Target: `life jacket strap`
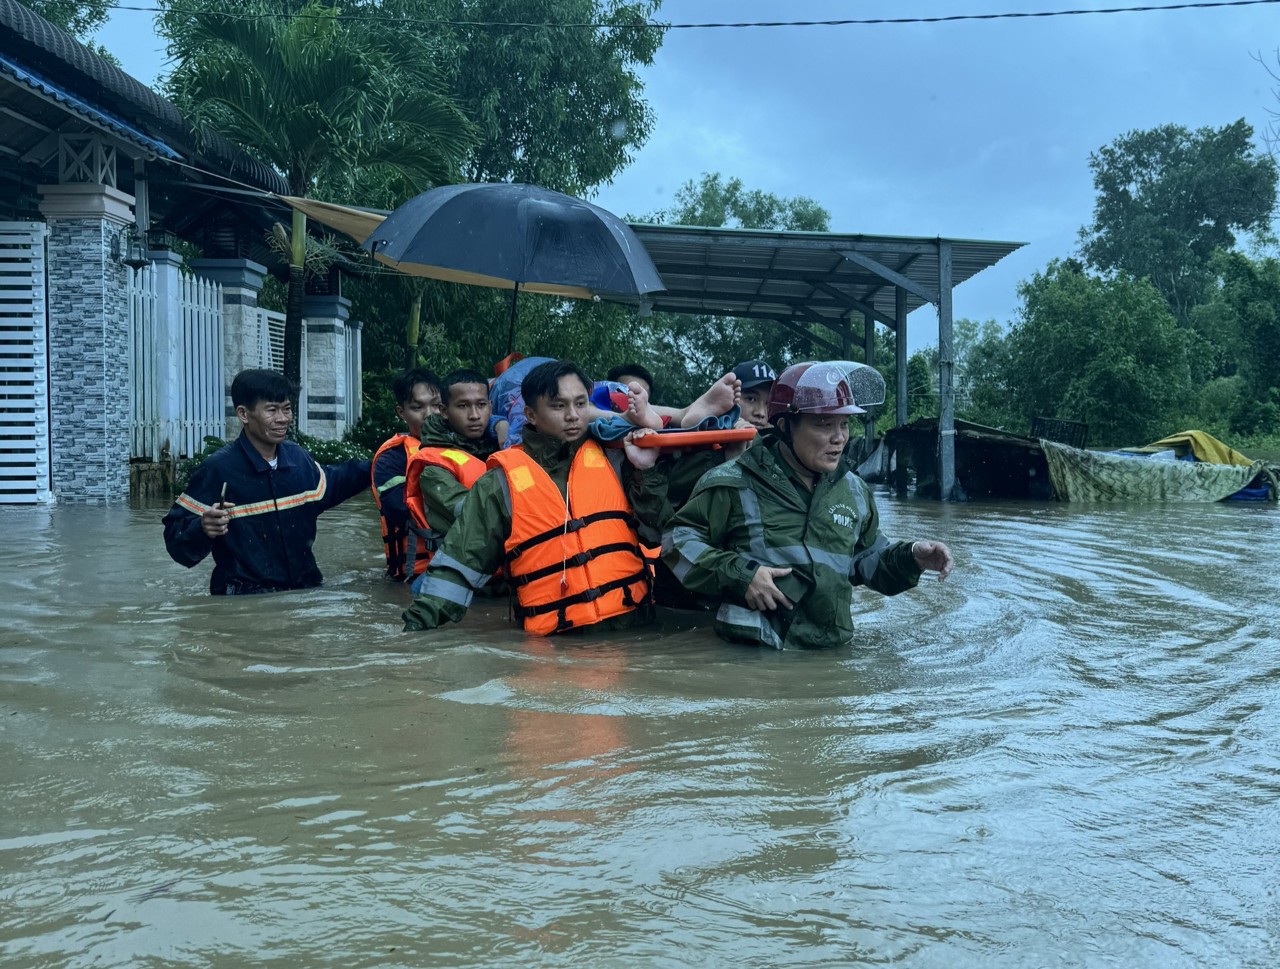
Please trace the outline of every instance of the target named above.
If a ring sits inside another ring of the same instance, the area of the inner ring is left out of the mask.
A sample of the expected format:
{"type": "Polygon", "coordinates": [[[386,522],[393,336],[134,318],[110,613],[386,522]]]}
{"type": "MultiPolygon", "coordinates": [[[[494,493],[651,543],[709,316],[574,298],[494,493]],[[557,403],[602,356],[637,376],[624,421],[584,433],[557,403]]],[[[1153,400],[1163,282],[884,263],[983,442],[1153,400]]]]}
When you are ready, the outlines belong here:
{"type": "Polygon", "coordinates": [[[598,557],[615,552],[630,552],[642,558],[638,547],[628,541],[600,546],[566,558],[562,563],[554,563],[543,568],[518,576],[512,580],[514,585],[524,585],[541,578],[561,572],[566,568],[580,567],[598,557]]]}
{"type": "MultiPolygon", "coordinates": [[[[569,606],[592,602],[606,593],[620,588],[626,590],[625,597],[629,600],[633,598],[629,592],[628,587],[638,582],[645,582],[647,589],[648,575],[647,568],[643,568],[638,572],[603,584],[574,595],[531,607],[515,605],[515,613],[519,618],[524,619],[550,612],[561,612],[562,623],[566,621],[564,617],[564,610],[569,606]]],[[[638,605],[633,601],[629,601],[628,605],[638,605]]]]}
{"type": "Polygon", "coordinates": [[[596,522],[608,520],[620,520],[626,522],[634,531],[638,526],[632,514],[624,510],[599,512],[579,518],[570,519],[562,525],[558,525],[526,540],[513,547],[507,554],[508,561],[513,560],[527,550],[561,535],[574,532],[596,522]]]}

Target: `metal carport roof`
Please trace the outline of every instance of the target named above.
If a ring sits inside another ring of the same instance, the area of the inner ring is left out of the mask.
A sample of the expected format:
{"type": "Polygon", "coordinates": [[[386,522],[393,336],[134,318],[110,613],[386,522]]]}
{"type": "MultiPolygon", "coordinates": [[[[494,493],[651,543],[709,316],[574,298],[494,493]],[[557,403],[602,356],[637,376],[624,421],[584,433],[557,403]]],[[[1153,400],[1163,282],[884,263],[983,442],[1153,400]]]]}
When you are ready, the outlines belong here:
{"type": "Polygon", "coordinates": [[[847,359],[851,345],[862,345],[866,363],[874,363],[874,323],[884,324],[896,332],[897,423],[906,423],[906,318],[911,311],[928,304],[938,307],[939,405],[939,460],[941,493],[945,500],[955,496],[954,359],[952,340],[952,289],[1021,247],[1024,243],[976,240],[632,224],[633,229],[657,268],[668,289],[647,299],[651,310],[745,317],[773,320],[836,356],[847,359]],[[816,334],[811,323],[827,328],[832,338],[816,334]]]}
{"type": "Polygon", "coordinates": [[[899,313],[940,301],[940,243],[950,246],[950,287],[956,286],[1021,247],[1023,243],[971,240],[631,224],[668,287],[665,293],[653,295],[651,308],[658,311],[752,317],[800,324],[817,322],[861,344],[863,315],[897,331],[899,313]],[[899,307],[896,289],[905,293],[905,307],[899,307]],[[860,322],[855,330],[850,324],[854,317],[860,322]]]}

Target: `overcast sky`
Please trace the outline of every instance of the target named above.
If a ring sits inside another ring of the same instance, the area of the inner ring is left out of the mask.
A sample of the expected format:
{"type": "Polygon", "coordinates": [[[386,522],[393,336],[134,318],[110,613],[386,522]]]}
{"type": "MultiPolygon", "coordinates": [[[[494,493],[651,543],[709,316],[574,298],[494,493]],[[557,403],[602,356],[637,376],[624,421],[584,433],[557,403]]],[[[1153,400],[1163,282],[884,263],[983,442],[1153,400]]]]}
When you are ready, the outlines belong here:
{"type": "MultiPolygon", "coordinates": [[[[617,214],[642,214],[666,206],[683,181],[716,171],[777,195],[809,195],[831,211],[833,231],[1018,241],[1030,244],[955,290],[954,315],[1011,322],[1017,311],[1016,285],[1053,258],[1072,254],[1078,230],[1091,216],[1093,198],[1088,154],[1126,132],[1167,123],[1218,127],[1244,116],[1261,136],[1271,121],[1276,85],[1257,57],[1275,68],[1280,38],[1280,5],[931,24],[672,30],[644,77],[655,129],[633,164],[594,200],[617,214]]],[[[1161,0],[664,0],[660,16],[669,23],[901,17],[1169,4],[1161,0]]],[[[97,37],[140,81],[151,82],[164,69],[162,46],[146,13],[117,11],[97,37]]],[[[911,315],[911,348],[936,340],[936,313],[926,306],[911,315]]]]}

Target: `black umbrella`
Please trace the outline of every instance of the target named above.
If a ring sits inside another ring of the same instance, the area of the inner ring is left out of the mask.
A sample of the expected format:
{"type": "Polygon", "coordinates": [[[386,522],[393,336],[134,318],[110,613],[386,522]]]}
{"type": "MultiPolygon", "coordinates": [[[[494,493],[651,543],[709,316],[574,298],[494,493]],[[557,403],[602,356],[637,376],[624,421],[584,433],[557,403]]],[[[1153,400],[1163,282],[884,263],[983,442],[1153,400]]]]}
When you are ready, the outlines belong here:
{"type": "Polygon", "coordinates": [[[635,300],[666,289],[652,261],[628,225],[604,209],[581,200],[533,185],[505,183],[475,183],[440,187],[418,195],[394,210],[363,243],[376,259],[403,272],[436,279],[513,290],[508,350],[514,338],[516,298],[520,290],[576,298],[607,298],[619,301],[635,300]]]}

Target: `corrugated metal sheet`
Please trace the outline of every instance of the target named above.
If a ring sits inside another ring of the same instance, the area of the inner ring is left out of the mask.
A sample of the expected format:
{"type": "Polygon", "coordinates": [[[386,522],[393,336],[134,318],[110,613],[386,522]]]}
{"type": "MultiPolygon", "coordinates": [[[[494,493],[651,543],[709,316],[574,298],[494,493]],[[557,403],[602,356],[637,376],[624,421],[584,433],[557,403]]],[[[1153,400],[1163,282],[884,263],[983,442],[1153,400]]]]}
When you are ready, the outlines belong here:
{"type": "MultiPolygon", "coordinates": [[[[651,300],[654,310],[772,318],[819,319],[834,322],[863,313],[853,302],[872,307],[886,323],[895,319],[895,283],[841,255],[853,249],[936,295],[939,287],[939,254],[942,242],[950,245],[952,257],[951,287],[958,285],[1024,245],[1016,242],[724,229],[672,226],[632,225],[668,286],[651,300]]],[[[907,313],[927,303],[921,294],[907,292],[907,313]]]]}

